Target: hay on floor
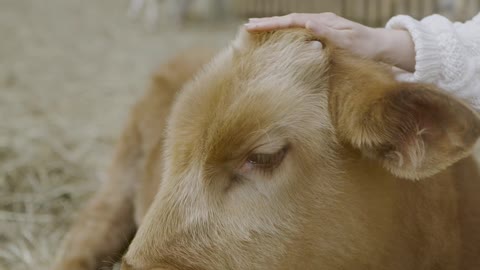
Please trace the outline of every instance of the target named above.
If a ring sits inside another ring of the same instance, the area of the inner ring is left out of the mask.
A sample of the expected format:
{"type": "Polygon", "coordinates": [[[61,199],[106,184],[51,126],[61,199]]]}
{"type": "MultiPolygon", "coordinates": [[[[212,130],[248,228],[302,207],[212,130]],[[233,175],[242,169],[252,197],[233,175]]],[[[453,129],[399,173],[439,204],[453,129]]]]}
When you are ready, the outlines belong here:
{"type": "Polygon", "coordinates": [[[236,24],[225,26],[187,27],[183,29],[160,29],[156,32],[146,31],[142,22],[133,22],[126,17],[128,1],[107,0],[88,3],[81,1],[48,0],[42,1],[31,0],[15,1],[0,1],[0,106],[0,270],[49,269],[64,233],[79,208],[92,194],[104,177],[104,172],[110,160],[115,139],[120,132],[130,107],[143,92],[153,69],[178,51],[203,45],[220,47],[232,38],[236,30],[236,24]]]}

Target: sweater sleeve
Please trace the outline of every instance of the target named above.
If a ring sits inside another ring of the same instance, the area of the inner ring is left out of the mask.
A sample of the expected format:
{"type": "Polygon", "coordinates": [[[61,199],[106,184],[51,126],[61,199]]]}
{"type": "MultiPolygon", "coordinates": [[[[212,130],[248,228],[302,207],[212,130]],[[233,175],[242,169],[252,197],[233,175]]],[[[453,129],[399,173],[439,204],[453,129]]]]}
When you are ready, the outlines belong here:
{"type": "Polygon", "coordinates": [[[433,83],[469,103],[480,112],[480,13],[471,20],[464,23],[453,23],[446,18],[439,15],[433,15],[418,21],[408,16],[402,15],[396,16],[389,20],[386,26],[387,29],[404,29],[408,31],[412,37],[415,47],[416,57],[415,73],[403,73],[397,76],[399,80],[417,82],[433,83]]]}

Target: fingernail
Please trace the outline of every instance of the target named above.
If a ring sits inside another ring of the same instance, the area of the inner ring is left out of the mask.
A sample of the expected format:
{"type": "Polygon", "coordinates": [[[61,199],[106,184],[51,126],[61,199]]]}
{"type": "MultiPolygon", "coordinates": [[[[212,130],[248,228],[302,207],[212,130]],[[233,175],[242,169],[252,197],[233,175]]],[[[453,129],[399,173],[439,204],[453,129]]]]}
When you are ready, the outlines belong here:
{"type": "Polygon", "coordinates": [[[314,41],[311,42],[311,44],[312,48],[317,49],[323,49],[323,44],[319,41],[314,40],[314,41]]]}
{"type": "Polygon", "coordinates": [[[250,18],[247,20],[252,21],[257,21],[261,19],[257,18],[250,18]]]}
{"type": "Polygon", "coordinates": [[[311,21],[307,21],[305,25],[305,28],[308,30],[312,30],[313,23],[311,21]]]}
{"type": "Polygon", "coordinates": [[[248,29],[252,29],[256,27],[256,24],[250,23],[245,23],[244,26],[248,29]]]}

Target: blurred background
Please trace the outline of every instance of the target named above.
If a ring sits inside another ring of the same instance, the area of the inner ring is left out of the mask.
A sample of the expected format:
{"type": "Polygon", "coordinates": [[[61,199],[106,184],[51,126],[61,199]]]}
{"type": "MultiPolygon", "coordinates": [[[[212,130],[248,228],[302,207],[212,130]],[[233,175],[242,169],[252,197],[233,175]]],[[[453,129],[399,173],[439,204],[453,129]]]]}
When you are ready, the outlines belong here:
{"type": "Polygon", "coordinates": [[[277,0],[112,0],[92,1],[70,0],[0,0],[0,269],[47,269],[52,262],[60,241],[76,212],[102,181],[113,147],[130,107],[143,92],[155,67],[176,53],[206,46],[220,48],[233,38],[238,26],[251,16],[283,15],[292,12],[322,12],[331,11],[368,25],[381,26],[393,15],[403,13],[419,18],[432,13],[443,14],[454,20],[465,20],[480,11],[480,0],[277,0]]]}

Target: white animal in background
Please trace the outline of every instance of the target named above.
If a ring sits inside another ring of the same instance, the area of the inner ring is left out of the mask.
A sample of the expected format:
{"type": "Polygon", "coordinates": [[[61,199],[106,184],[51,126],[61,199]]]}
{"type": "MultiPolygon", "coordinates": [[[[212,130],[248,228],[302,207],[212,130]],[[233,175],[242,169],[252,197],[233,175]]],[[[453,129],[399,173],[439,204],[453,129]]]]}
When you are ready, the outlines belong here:
{"type": "Polygon", "coordinates": [[[128,12],[129,17],[136,18],[143,16],[146,26],[150,28],[154,27],[159,23],[177,26],[183,25],[189,17],[196,17],[204,19],[211,18],[219,15],[221,8],[222,10],[224,0],[131,0],[128,12]]]}
{"type": "Polygon", "coordinates": [[[158,4],[156,0],[131,0],[130,5],[128,11],[128,16],[133,18],[137,18],[143,11],[145,14],[145,23],[150,27],[152,27],[158,19],[159,14],[158,13],[159,9],[158,4]]]}

